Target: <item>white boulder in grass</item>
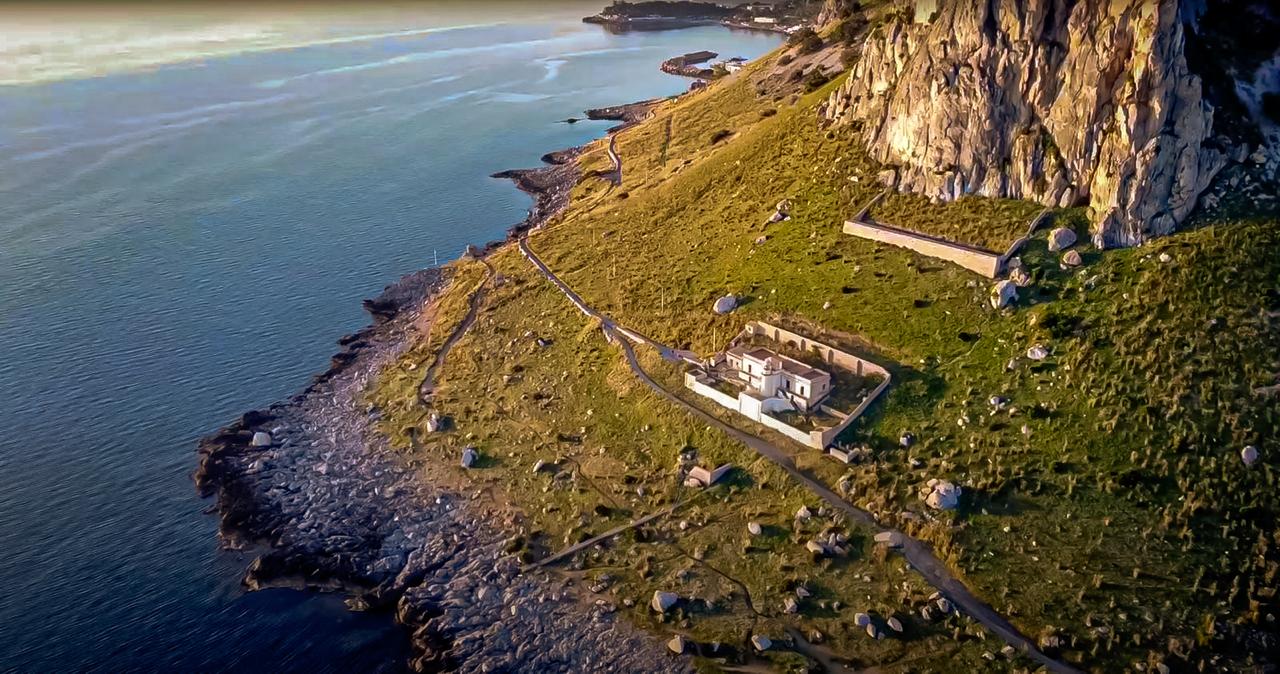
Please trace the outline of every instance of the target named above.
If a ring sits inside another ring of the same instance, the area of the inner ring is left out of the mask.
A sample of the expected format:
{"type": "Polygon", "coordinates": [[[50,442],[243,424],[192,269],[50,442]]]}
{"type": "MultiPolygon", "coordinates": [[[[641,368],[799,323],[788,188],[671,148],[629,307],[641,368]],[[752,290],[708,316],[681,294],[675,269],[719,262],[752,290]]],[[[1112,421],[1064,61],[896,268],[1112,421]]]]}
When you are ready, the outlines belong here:
{"type": "Polygon", "coordinates": [[[268,432],[258,431],[253,434],[250,445],[254,447],[264,447],[272,445],[272,437],[268,432]]]}
{"type": "Polygon", "coordinates": [[[998,309],[1008,306],[1014,302],[1018,298],[1017,286],[1012,280],[1001,280],[994,285],[991,291],[990,301],[993,308],[998,309]]]}
{"type": "Polygon", "coordinates": [[[1254,445],[1250,445],[1243,448],[1241,452],[1241,459],[1246,466],[1251,466],[1256,462],[1259,457],[1258,449],[1254,445]]]}
{"type": "Polygon", "coordinates": [[[733,311],[738,306],[738,301],[736,296],[730,294],[717,299],[713,306],[714,312],[718,314],[726,314],[733,311]]]}
{"type": "Polygon", "coordinates": [[[1066,249],[1075,244],[1077,238],[1074,231],[1065,227],[1058,227],[1051,231],[1048,238],[1048,249],[1052,252],[1058,252],[1066,249]]]}
{"type": "Polygon", "coordinates": [[[761,535],[763,530],[761,525],[757,522],[754,521],[749,523],[747,527],[750,534],[754,536],[757,536],[761,535]]]}
{"type": "Polygon", "coordinates": [[[1026,354],[1027,358],[1037,361],[1044,360],[1048,355],[1047,349],[1041,345],[1035,345],[1027,350],[1026,354]]]}
{"type": "Polygon", "coordinates": [[[1083,264],[1083,260],[1079,252],[1075,250],[1068,251],[1062,256],[1061,261],[1062,265],[1066,267],[1078,267],[1083,264]]]}
{"type": "Polygon", "coordinates": [[[679,598],[675,593],[660,591],[655,591],[650,604],[651,608],[657,612],[664,613],[671,608],[678,602],[679,598]]]}
{"type": "Polygon", "coordinates": [[[939,510],[951,510],[957,508],[962,491],[960,487],[949,481],[935,479],[930,480],[924,490],[924,500],[929,507],[939,510]]]}
{"type": "Polygon", "coordinates": [[[772,642],[767,636],[756,634],[751,637],[751,643],[756,650],[761,652],[769,650],[772,646],[772,642]]]}

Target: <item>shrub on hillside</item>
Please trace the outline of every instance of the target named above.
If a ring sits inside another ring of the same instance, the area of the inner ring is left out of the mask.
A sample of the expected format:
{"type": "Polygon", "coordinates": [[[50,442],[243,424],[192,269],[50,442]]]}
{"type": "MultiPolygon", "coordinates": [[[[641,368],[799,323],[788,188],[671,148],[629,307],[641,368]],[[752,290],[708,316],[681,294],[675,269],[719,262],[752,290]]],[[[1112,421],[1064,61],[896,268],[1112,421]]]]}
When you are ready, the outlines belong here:
{"type": "Polygon", "coordinates": [[[820,88],[828,82],[831,78],[819,68],[815,67],[804,77],[804,84],[806,91],[811,92],[820,88]]]}
{"type": "Polygon", "coordinates": [[[797,47],[800,54],[808,54],[816,52],[823,47],[823,40],[811,27],[804,27],[792,34],[788,39],[789,46],[797,47]]]}
{"type": "Polygon", "coordinates": [[[710,139],[710,144],[714,145],[726,139],[732,135],[732,131],[725,129],[721,129],[711,134],[710,139]]]}

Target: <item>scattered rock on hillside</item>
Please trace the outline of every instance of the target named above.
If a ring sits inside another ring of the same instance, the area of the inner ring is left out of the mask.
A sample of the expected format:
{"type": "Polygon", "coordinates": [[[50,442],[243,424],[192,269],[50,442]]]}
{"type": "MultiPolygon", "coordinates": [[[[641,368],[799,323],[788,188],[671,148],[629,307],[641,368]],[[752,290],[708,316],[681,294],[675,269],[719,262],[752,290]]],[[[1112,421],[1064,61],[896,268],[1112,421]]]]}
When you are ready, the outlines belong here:
{"type": "Polygon", "coordinates": [[[962,489],[953,483],[948,481],[939,480],[935,478],[930,480],[921,492],[927,506],[939,510],[951,510],[958,507],[962,489]]]}
{"type": "Polygon", "coordinates": [[[771,641],[767,636],[757,634],[752,636],[751,639],[752,646],[758,651],[766,651],[770,649],[772,645],[771,641]]]}
{"type": "Polygon", "coordinates": [[[904,630],[903,623],[895,617],[890,617],[887,621],[887,626],[893,631],[901,634],[904,630]]]}
{"type": "Polygon", "coordinates": [[[1030,285],[1032,281],[1031,277],[1025,268],[1017,267],[1011,270],[1009,274],[1009,280],[1018,287],[1026,287],[1030,285]]]}
{"type": "Polygon", "coordinates": [[[268,432],[258,431],[253,434],[250,445],[254,447],[264,447],[272,445],[272,437],[268,432]]]}
{"type": "Polygon", "coordinates": [[[747,528],[750,534],[754,536],[759,536],[762,532],[762,526],[757,522],[752,522],[748,523],[747,528]]]}
{"type": "Polygon", "coordinates": [[[460,463],[463,468],[471,468],[479,457],[477,450],[473,447],[468,447],[463,450],[461,456],[460,463]]]}
{"type": "Polygon", "coordinates": [[[738,301],[736,296],[730,294],[717,299],[712,309],[718,314],[726,314],[733,311],[738,305],[738,301]]]}
{"type": "Polygon", "coordinates": [[[797,511],[795,515],[795,519],[803,521],[809,520],[812,515],[812,513],[806,506],[802,505],[797,511]]]}
{"type": "Polygon", "coordinates": [[[684,637],[680,635],[675,635],[667,642],[667,646],[670,651],[678,655],[684,653],[686,646],[684,637]]]}
{"type": "Polygon", "coordinates": [[[1061,257],[1061,262],[1064,267],[1080,267],[1083,263],[1083,259],[1077,250],[1069,250],[1061,257]]]}
{"type": "Polygon", "coordinates": [[[897,548],[902,546],[903,542],[902,534],[896,531],[885,531],[875,534],[874,541],[878,544],[883,544],[891,548],[897,548]]]}
{"type": "Polygon", "coordinates": [[[995,284],[991,291],[990,301],[993,308],[998,309],[1002,308],[1011,304],[1017,299],[1017,286],[1011,280],[1001,280],[995,284]]]}
{"type": "Polygon", "coordinates": [[[1077,239],[1076,234],[1069,228],[1063,227],[1059,227],[1052,230],[1049,235],[1048,242],[1048,249],[1052,252],[1057,252],[1062,251],[1074,245],[1077,239]]]}
{"type": "Polygon", "coordinates": [[[1047,349],[1041,345],[1035,345],[1027,350],[1026,355],[1030,360],[1040,361],[1045,359],[1048,355],[1047,349]]]}
{"type": "Polygon", "coordinates": [[[650,604],[652,609],[660,613],[664,613],[671,608],[678,602],[679,598],[675,593],[660,591],[655,591],[650,604]]]}
{"type": "Polygon", "coordinates": [[[904,448],[909,448],[914,445],[915,441],[915,435],[910,432],[904,432],[900,437],[900,446],[904,448]]]}
{"type": "Polygon", "coordinates": [[[1241,453],[1241,458],[1246,466],[1251,466],[1256,462],[1259,457],[1259,453],[1256,447],[1252,445],[1244,447],[1241,453]]]}
{"type": "Polygon", "coordinates": [[[854,622],[858,627],[864,627],[872,623],[870,615],[864,612],[855,613],[854,622]]]}

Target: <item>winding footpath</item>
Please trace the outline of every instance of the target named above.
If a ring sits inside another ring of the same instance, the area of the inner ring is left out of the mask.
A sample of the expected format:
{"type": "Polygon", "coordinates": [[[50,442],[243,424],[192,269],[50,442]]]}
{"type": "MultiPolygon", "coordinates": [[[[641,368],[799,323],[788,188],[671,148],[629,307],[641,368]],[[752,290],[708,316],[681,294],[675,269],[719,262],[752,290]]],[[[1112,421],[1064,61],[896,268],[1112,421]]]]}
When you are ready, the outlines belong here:
{"type": "Polygon", "coordinates": [[[609,135],[609,143],[607,147],[607,153],[613,167],[608,177],[615,187],[622,185],[622,163],[616,148],[617,132],[609,135]]]}
{"type": "Polygon", "coordinates": [[[654,380],[639,363],[632,343],[656,348],[665,360],[698,360],[691,353],[675,350],[617,323],[593,308],[548,268],[530,248],[527,234],[519,239],[521,253],[586,316],[599,320],[607,338],[620,343],[632,372],[660,396],[681,407],[700,420],[715,427],[777,465],[810,491],[857,522],[877,533],[891,532],[901,544],[899,550],[908,563],[931,585],[944,595],[958,608],[1015,648],[1050,671],[1066,674],[1073,674],[1079,671],[1044,654],[1036,645],[993,609],[970,592],[933,553],[929,545],[902,532],[880,525],[871,514],[846,501],[820,481],[800,470],[786,452],[764,439],[733,426],[682,399],[654,380]]]}
{"type": "Polygon", "coordinates": [[[470,297],[468,313],[464,318],[454,329],[441,346],[427,370],[419,387],[419,398],[424,404],[429,404],[434,394],[436,380],[439,370],[445,361],[449,352],[468,330],[474,322],[477,316],[490,282],[494,276],[494,267],[484,258],[478,259],[486,268],[486,276],[477,287],[470,297]]]}

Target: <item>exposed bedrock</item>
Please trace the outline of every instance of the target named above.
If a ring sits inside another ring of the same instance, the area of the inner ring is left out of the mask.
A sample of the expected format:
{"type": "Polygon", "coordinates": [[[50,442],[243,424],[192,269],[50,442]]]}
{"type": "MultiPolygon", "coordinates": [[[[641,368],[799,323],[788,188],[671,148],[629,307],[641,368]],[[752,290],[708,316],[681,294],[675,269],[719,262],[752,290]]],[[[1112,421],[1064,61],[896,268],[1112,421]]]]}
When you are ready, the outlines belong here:
{"type": "Polygon", "coordinates": [[[1198,197],[1234,152],[1228,139],[1214,134],[1214,110],[1202,96],[1201,81],[1188,67],[1184,50],[1187,8],[1177,0],[964,0],[931,3],[933,11],[905,13],[870,33],[847,81],[825,103],[822,115],[833,123],[857,127],[873,158],[896,169],[896,187],[946,201],[967,194],[1030,199],[1049,205],[1088,204],[1097,246],[1130,246],[1170,232],[1190,214],[1198,197]]]}

